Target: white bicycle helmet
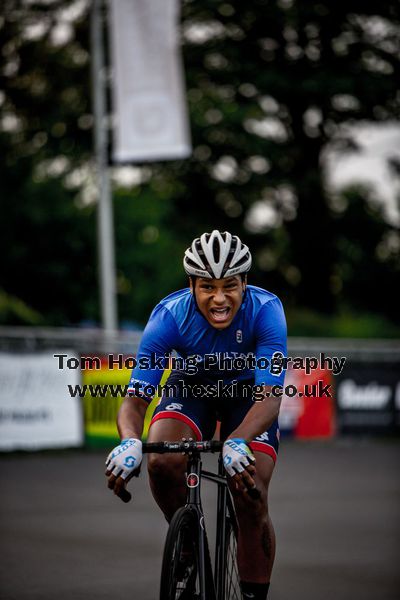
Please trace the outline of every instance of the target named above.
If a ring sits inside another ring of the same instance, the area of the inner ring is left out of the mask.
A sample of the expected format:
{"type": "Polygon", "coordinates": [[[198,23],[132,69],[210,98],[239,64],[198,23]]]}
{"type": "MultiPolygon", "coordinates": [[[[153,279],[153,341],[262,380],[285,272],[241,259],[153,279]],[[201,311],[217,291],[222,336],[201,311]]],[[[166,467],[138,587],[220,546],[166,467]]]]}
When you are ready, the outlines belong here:
{"type": "Polygon", "coordinates": [[[252,260],[249,249],[238,237],[227,232],[221,232],[215,230],[210,233],[204,233],[198,238],[194,239],[190,247],[185,251],[183,263],[186,273],[191,276],[220,279],[248,272],[251,266],[252,260]]]}

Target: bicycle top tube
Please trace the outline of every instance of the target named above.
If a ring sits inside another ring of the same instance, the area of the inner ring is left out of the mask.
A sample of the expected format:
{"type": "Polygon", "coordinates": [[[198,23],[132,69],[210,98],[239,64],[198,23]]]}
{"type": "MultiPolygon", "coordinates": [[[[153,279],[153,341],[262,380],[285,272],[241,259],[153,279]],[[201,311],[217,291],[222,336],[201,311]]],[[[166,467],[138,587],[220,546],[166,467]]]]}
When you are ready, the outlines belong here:
{"type": "Polygon", "coordinates": [[[195,452],[197,453],[204,452],[220,452],[223,446],[223,442],[216,440],[205,441],[181,440],[182,441],[167,442],[169,441],[159,442],[144,442],[142,448],[143,453],[157,453],[161,454],[166,453],[182,453],[187,454],[195,452]]]}

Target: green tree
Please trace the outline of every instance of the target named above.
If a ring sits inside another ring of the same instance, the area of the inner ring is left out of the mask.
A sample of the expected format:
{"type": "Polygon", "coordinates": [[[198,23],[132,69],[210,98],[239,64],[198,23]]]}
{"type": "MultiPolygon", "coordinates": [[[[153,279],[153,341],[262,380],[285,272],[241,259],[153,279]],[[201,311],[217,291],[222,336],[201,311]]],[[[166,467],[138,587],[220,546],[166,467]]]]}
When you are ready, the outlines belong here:
{"type": "Polygon", "coordinates": [[[1,252],[0,281],[4,290],[0,318],[5,323],[43,323],[60,325],[79,321],[84,317],[96,317],[97,276],[96,272],[94,207],[84,207],[67,180],[91,157],[91,129],[90,99],[88,95],[89,65],[87,44],[81,44],[79,39],[87,40],[86,21],[75,20],[65,11],[71,3],[58,1],[50,4],[6,0],[2,5],[0,25],[0,44],[4,61],[0,75],[1,111],[0,149],[3,160],[0,168],[1,198],[0,248],[1,252]],[[16,310],[16,299],[24,302],[27,310],[16,310]]]}
{"type": "MultiPolygon", "coordinates": [[[[395,248],[399,233],[376,211],[370,211],[371,192],[359,191],[346,196],[347,210],[338,213],[324,182],[322,157],[326,148],[334,146],[344,152],[355,145],[341,125],[365,120],[385,122],[398,116],[398,62],[399,5],[392,1],[380,4],[350,0],[346,3],[252,0],[248,2],[207,0],[202,2],[182,1],[182,39],[194,153],[189,160],[148,166],[142,171],[141,182],[130,189],[115,184],[115,214],[120,318],[143,321],[160,296],[185,283],[180,265],[182,251],[194,235],[213,228],[229,229],[244,237],[254,250],[255,262],[251,280],[283,296],[288,306],[304,307],[333,314],[341,308],[385,312],[386,306],[366,293],[370,275],[380,279],[384,298],[390,293],[398,273],[395,248]],[[353,239],[356,222],[362,224],[363,234],[353,239]],[[357,261],[349,251],[349,241],[358,251],[357,261]]],[[[0,45],[5,62],[0,75],[2,121],[0,130],[2,214],[0,235],[1,281],[5,292],[0,303],[0,320],[12,322],[76,323],[83,319],[98,319],[95,232],[95,206],[90,168],[92,123],[89,82],[88,4],[58,0],[50,3],[5,0],[0,21],[0,45]],[[27,309],[1,309],[20,300],[27,309]]],[[[390,308],[388,314],[395,320],[398,312],[390,308]]]]}
{"type": "MultiPolygon", "coordinates": [[[[186,164],[187,193],[178,204],[181,214],[190,198],[214,214],[216,223],[242,229],[244,217],[257,201],[262,200],[281,229],[270,227],[250,241],[259,254],[257,280],[269,280],[298,304],[331,313],[337,308],[336,265],[338,260],[336,232],[329,194],[325,188],[321,161],[324,149],[330,144],[342,149],[353,148],[352,139],[341,130],[342,123],[362,121],[385,121],[398,117],[397,84],[399,69],[396,40],[399,34],[399,5],[393,1],[378,6],[373,2],[350,1],[343,4],[325,2],[309,3],[285,0],[275,3],[262,0],[250,2],[220,2],[185,3],[183,17],[186,61],[195,150],[192,164],[186,164]],[[215,167],[225,163],[225,172],[215,173],[215,167]],[[195,31],[199,22],[203,23],[203,31],[195,31]],[[263,278],[261,271],[273,268],[263,278]],[[197,183],[192,185],[194,171],[197,183]],[[273,257],[268,261],[268,248],[273,257]]],[[[347,301],[359,306],[357,273],[347,301]]],[[[382,223],[382,236],[390,228],[382,223]]]]}

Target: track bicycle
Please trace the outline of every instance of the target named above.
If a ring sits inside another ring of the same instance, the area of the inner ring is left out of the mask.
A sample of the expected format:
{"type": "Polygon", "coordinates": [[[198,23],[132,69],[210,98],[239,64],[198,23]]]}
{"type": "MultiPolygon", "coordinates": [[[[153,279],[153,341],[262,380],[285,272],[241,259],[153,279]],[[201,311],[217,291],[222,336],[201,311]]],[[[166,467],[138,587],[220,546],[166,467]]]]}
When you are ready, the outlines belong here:
{"type": "MultiPolygon", "coordinates": [[[[188,456],[186,479],[187,493],[186,504],[176,511],[170,523],[165,544],[162,565],[160,589],[160,600],[241,600],[240,580],[237,566],[236,557],[238,528],[232,499],[229,492],[221,452],[223,441],[201,441],[183,440],[176,442],[165,442],[143,443],[143,453],[182,453],[188,456]],[[202,477],[218,485],[217,502],[217,520],[214,570],[212,567],[200,494],[202,477]],[[201,452],[219,452],[218,472],[214,473],[202,469],[201,452]]],[[[247,491],[255,499],[259,497],[259,491],[255,489],[247,491]]]]}

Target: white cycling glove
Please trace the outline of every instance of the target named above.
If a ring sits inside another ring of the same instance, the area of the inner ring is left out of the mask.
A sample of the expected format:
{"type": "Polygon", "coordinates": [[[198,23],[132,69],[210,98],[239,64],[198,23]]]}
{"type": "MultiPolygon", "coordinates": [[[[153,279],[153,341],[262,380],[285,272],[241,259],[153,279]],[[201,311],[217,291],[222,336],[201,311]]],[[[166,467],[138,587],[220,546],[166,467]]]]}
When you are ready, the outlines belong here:
{"type": "Polygon", "coordinates": [[[138,469],[142,461],[142,442],[138,439],[130,438],[121,441],[121,443],[110,452],[105,463],[108,471],[112,471],[112,474],[125,480],[137,469],[138,469]]]}
{"type": "Polygon", "coordinates": [[[243,472],[246,467],[255,463],[255,458],[250,448],[247,444],[244,439],[236,438],[225,440],[223,447],[223,462],[226,470],[230,476],[243,472]]]}

